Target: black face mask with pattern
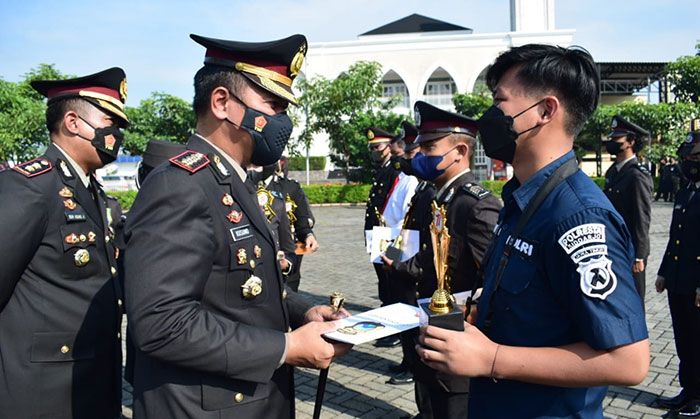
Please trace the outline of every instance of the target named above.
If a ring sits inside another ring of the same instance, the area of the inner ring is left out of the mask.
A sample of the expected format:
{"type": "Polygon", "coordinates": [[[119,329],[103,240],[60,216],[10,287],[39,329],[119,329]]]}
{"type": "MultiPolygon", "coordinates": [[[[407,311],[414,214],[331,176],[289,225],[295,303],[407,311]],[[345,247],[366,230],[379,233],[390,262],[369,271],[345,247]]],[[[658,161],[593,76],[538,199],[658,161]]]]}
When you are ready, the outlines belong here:
{"type": "Polygon", "coordinates": [[[516,146],[516,139],[521,135],[538,127],[538,124],[521,132],[516,132],[513,126],[514,119],[543,102],[544,99],[535,103],[524,110],[513,116],[505,115],[501,109],[494,105],[489,108],[481,117],[477,122],[479,133],[486,156],[509,163],[512,163],[515,154],[516,146]]]}
{"type": "Polygon", "coordinates": [[[684,160],[680,164],[683,175],[691,181],[696,182],[700,181],[700,161],[684,160]]]}
{"type": "Polygon", "coordinates": [[[85,119],[78,115],[79,118],[94,130],[94,135],[92,139],[84,137],[78,133],[77,135],[84,140],[90,141],[93,146],[98,152],[99,157],[103,165],[106,165],[115,161],[118,155],[119,149],[123,141],[124,136],[120,128],[116,125],[106,127],[96,128],[85,119]]]}
{"type": "Polygon", "coordinates": [[[226,121],[238,128],[242,128],[248,132],[252,139],[254,144],[254,148],[251,163],[258,166],[265,166],[270,165],[278,161],[281,157],[289,139],[293,128],[292,122],[286,112],[279,113],[274,115],[268,115],[260,112],[249,107],[237,97],[232,94],[231,96],[244,106],[245,110],[240,126],[226,117],[226,121]]]}

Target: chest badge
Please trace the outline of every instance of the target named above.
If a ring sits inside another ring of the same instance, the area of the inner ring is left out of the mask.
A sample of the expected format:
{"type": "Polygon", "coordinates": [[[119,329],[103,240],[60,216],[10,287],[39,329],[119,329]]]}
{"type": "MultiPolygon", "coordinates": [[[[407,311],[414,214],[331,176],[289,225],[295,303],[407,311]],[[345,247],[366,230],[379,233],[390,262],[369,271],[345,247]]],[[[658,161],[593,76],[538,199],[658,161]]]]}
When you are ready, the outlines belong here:
{"type": "Polygon", "coordinates": [[[230,222],[235,224],[236,223],[240,222],[242,218],[242,214],[241,212],[236,210],[232,210],[227,216],[227,218],[230,222]]]}
{"type": "Polygon", "coordinates": [[[263,289],[262,285],[262,281],[258,276],[252,275],[241,287],[243,297],[247,300],[251,300],[261,294],[263,289]]]}
{"type": "Polygon", "coordinates": [[[90,260],[90,255],[87,249],[80,249],[75,253],[74,258],[74,262],[77,267],[82,267],[88,264],[90,260]]]}
{"type": "Polygon", "coordinates": [[[67,187],[63,187],[59,192],[59,196],[65,198],[72,198],[74,195],[72,191],[67,187]]]}
{"type": "Polygon", "coordinates": [[[72,234],[67,235],[64,240],[66,244],[70,244],[71,245],[76,244],[80,241],[78,235],[74,233],[70,233],[72,234]]]}
{"type": "Polygon", "coordinates": [[[243,248],[239,248],[241,249],[238,249],[236,254],[237,262],[238,265],[245,265],[247,262],[247,257],[246,250],[243,248]]]}
{"type": "Polygon", "coordinates": [[[234,201],[233,200],[232,196],[229,194],[227,193],[223,195],[222,200],[221,200],[223,205],[228,206],[232,206],[234,201]]]}
{"type": "Polygon", "coordinates": [[[254,254],[256,258],[260,259],[262,256],[262,250],[259,245],[255,245],[254,248],[254,254]]]}
{"type": "Polygon", "coordinates": [[[74,200],[73,200],[69,198],[63,201],[64,207],[69,210],[74,210],[77,206],[77,205],[74,200]]]}

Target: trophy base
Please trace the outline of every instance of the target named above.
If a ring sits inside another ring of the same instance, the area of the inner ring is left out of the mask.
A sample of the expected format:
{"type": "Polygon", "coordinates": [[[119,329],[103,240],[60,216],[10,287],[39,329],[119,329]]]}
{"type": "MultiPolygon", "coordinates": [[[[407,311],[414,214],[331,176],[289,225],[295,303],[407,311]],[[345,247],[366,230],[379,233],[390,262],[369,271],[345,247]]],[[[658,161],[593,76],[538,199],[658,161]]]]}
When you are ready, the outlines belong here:
{"type": "Polygon", "coordinates": [[[425,312],[428,318],[428,324],[430,325],[449,330],[460,331],[464,331],[464,315],[460,309],[453,307],[451,311],[447,313],[434,313],[429,309],[430,302],[420,304],[421,309],[425,312]]]}

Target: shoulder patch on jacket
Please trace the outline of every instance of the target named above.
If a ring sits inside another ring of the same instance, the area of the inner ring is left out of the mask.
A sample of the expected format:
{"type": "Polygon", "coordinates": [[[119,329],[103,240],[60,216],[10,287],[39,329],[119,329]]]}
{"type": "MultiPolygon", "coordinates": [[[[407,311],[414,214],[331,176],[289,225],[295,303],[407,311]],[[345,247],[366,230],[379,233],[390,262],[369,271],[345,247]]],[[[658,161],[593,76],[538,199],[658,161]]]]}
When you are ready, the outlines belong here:
{"type": "Polygon", "coordinates": [[[479,200],[483,199],[491,194],[487,189],[478,184],[470,183],[466,183],[462,189],[468,194],[479,200]]]}
{"type": "Polygon", "coordinates": [[[640,163],[634,164],[636,165],[634,166],[644,174],[647,175],[651,175],[651,174],[648,168],[644,165],[640,163]]]}
{"type": "Polygon", "coordinates": [[[17,165],[11,168],[19,173],[20,173],[28,178],[34,177],[39,175],[50,171],[53,167],[50,161],[44,157],[40,157],[17,165]]]}
{"type": "Polygon", "coordinates": [[[207,166],[210,162],[209,158],[205,155],[201,153],[191,150],[187,150],[182,153],[168,160],[175,165],[192,173],[196,172],[207,166]]]}

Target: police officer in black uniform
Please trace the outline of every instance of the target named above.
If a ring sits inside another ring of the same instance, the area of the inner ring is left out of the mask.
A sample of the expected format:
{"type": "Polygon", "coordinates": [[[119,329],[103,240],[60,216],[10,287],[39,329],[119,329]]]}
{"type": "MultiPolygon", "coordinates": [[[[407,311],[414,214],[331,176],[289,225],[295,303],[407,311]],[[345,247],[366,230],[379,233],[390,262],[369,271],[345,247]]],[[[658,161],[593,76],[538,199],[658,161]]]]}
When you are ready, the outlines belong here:
{"type": "Polygon", "coordinates": [[[129,214],[126,227],[125,286],[129,327],[137,347],[134,368],[134,418],[288,418],[294,415],[293,366],[327,367],[333,357],[349,347],[331,344],[321,337],[334,326],[322,321],[333,318],[330,306],[313,307],[284,285],[276,256],[278,249],[268,223],[258,205],[254,187],[248,183],[245,168],[251,164],[262,166],[278,161],[293,129],[285,108],[296,101],[290,85],[302,66],[307,47],[305,36],[296,35],[277,41],[257,43],[234,42],[190,35],[198,43],[207,48],[204,66],[195,74],[193,107],[197,116],[196,132],[187,143],[188,149],[149,174],[129,214]]]}
{"type": "MultiPolygon", "coordinates": [[[[391,161],[391,154],[389,144],[395,135],[377,127],[370,127],[367,132],[368,146],[370,153],[370,157],[376,169],[372,186],[370,190],[366,208],[364,230],[371,232],[374,226],[383,226],[385,222],[382,215],[391,192],[398,181],[399,170],[391,161]]],[[[389,279],[381,264],[373,264],[378,280],[378,296],[383,306],[392,300],[389,293],[389,279]]],[[[389,347],[398,345],[400,341],[394,335],[379,340],[374,344],[379,347],[389,347]]]]}
{"type": "Polygon", "coordinates": [[[689,181],[687,186],[678,191],[675,201],[668,244],[657,277],[656,288],[659,293],[667,290],[677,352],[680,361],[679,368],[679,379],[682,390],[677,396],[670,398],[661,398],[656,401],[663,407],[676,410],[678,415],[684,417],[700,417],[700,192],[700,119],[695,119],[691,125],[691,131],[686,140],[680,147],[678,153],[681,160],[681,169],[684,175],[689,181]]]}
{"type": "MultiPolygon", "coordinates": [[[[416,188],[404,221],[404,228],[408,230],[414,230],[419,232],[419,248],[426,248],[431,245],[429,226],[432,219],[431,214],[431,204],[435,196],[435,188],[433,183],[422,179],[416,188]]],[[[391,292],[395,301],[407,304],[416,305],[416,286],[422,275],[422,269],[416,257],[403,262],[391,260],[382,254],[382,259],[389,272],[391,292]]],[[[417,331],[413,329],[400,334],[403,357],[401,364],[389,368],[393,375],[388,382],[396,385],[413,383],[413,370],[418,359],[414,348],[417,331]]],[[[418,134],[417,127],[406,121],[402,121],[402,135],[405,146],[403,156],[397,159],[402,171],[408,176],[414,176],[411,165],[411,161],[419,151],[420,145],[415,140],[418,134]]]]}
{"type": "Polygon", "coordinates": [[[147,176],[153,169],[166,162],[171,158],[185,151],[187,146],[184,144],[158,140],[150,140],[147,145],[137,170],[137,187],[140,188],[147,176]]]}
{"type": "Polygon", "coordinates": [[[651,215],[651,204],[653,189],[653,180],[647,167],[639,162],[636,155],[644,146],[649,136],[648,131],[616,114],[611,121],[612,132],[604,143],[606,149],[610,154],[615,156],[615,163],[606,171],[604,192],[615,208],[622,216],[632,236],[635,253],[635,262],[632,268],[636,287],[643,301],[645,293],[645,276],[646,262],[650,252],[649,231],[651,215]]]}
{"type": "Polygon", "coordinates": [[[105,194],[94,176],[94,171],[115,159],[122,141],[121,129],[128,121],[123,109],[127,91],[125,74],[121,68],[112,68],[95,74],[74,79],[32,81],[32,87],[48,99],[46,121],[51,143],[42,156],[0,173],[0,238],[0,253],[3,259],[0,275],[0,416],[17,418],[115,418],[121,413],[121,357],[120,332],[122,313],[122,291],[117,277],[116,252],[113,233],[110,229],[105,194]]]}
{"type": "Polygon", "coordinates": [[[293,241],[294,246],[298,251],[293,252],[289,259],[291,263],[288,272],[285,276],[287,285],[295,291],[298,291],[301,276],[300,267],[304,253],[317,251],[319,247],[313,231],[315,220],[305,193],[298,182],[287,177],[287,169],[286,164],[287,160],[284,156],[279,162],[265,167],[261,175],[266,188],[272,193],[274,197],[284,203],[284,209],[289,220],[290,229],[287,233],[293,241]]]}
{"type": "MultiPolygon", "coordinates": [[[[419,178],[434,183],[436,190],[434,202],[439,206],[445,205],[447,224],[451,237],[447,261],[451,289],[454,293],[470,290],[474,287],[480,262],[491,239],[501,206],[500,201],[478,183],[470,169],[477,133],[476,120],[446,111],[419,100],[413,107],[418,128],[417,142],[420,146],[420,152],[412,160],[413,174],[419,178]]],[[[467,414],[469,379],[445,375],[437,372],[421,362],[414,362],[414,372],[417,404],[422,418],[464,418],[467,414]]],[[[421,211],[421,245],[419,253],[406,263],[397,264],[396,270],[412,277],[415,282],[415,299],[430,298],[438,286],[435,272],[429,226],[433,219],[432,211],[428,210],[427,221],[424,207],[421,211]]]]}

